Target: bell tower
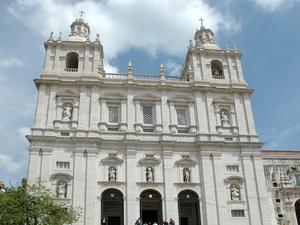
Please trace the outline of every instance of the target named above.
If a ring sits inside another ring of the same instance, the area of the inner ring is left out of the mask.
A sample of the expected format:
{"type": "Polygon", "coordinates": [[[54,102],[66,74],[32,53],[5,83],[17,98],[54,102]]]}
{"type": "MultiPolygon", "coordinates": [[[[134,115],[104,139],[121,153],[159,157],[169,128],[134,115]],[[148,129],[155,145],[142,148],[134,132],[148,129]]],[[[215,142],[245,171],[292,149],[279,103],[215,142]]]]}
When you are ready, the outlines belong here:
{"type": "Polygon", "coordinates": [[[201,23],[200,29],[197,29],[194,36],[194,41],[190,40],[186,57],[183,71],[181,79],[184,80],[193,80],[196,82],[203,82],[219,84],[228,84],[241,87],[247,87],[247,83],[244,79],[241,63],[241,57],[242,55],[235,47],[222,49],[218,45],[214,33],[211,29],[207,28],[203,25],[203,21],[204,20],[200,19],[201,23]]]}
{"type": "Polygon", "coordinates": [[[103,61],[104,55],[103,51],[103,47],[101,43],[99,34],[97,34],[95,40],[93,41],[90,40],[90,28],[88,24],[84,21],[83,16],[83,12],[79,12],[81,13],[80,17],[73,22],[70,27],[71,31],[69,37],[65,40],[63,40],[61,32],[58,36],[56,40],[53,36],[53,32],[51,32],[49,39],[44,44],[46,52],[44,67],[44,70],[42,74],[42,78],[53,78],[53,76],[65,77],[82,76],[101,76],[104,74],[103,61]]]}

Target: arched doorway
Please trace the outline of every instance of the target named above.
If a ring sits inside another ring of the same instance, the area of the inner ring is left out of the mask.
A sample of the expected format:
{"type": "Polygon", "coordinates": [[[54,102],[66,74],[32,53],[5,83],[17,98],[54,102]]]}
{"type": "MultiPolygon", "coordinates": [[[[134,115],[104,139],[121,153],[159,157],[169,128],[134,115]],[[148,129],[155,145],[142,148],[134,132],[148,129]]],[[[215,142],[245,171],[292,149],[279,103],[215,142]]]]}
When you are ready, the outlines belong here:
{"type": "Polygon", "coordinates": [[[300,199],[298,199],[295,204],[295,211],[297,219],[297,224],[300,225],[300,199]]]}
{"type": "Polygon", "coordinates": [[[178,200],[179,220],[179,225],[201,225],[199,199],[198,194],[193,191],[189,190],[183,190],[185,191],[181,191],[178,195],[178,200]]]}
{"type": "Polygon", "coordinates": [[[123,194],[119,190],[111,188],[104,191],[101,196],[101,220],[103,223],[105,219],[105,224],[108,225],[122,225],[124,224],[124,220],[123,199],[123,194]]]}
{"type": "Polygon", "coordinates": [[[162,221],[162,198],[160,193],[154,190],[150,189],[143,191],[140,195],[140,216],[144,223],[146,222],[149,223],[149,221],[152,225],[155,221],[156,222],[161,225],[162,221]]]}

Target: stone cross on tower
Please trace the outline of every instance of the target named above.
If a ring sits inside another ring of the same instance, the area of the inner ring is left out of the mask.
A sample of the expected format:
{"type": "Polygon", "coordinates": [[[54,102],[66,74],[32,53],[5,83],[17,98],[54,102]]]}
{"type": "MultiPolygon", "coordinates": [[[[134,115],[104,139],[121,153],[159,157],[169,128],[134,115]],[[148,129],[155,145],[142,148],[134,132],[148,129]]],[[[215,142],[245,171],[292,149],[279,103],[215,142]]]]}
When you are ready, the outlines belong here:
{"type": "Polygon", "coordinates": [[[85,12],[84,11],[80,11],[79,13],[82,18],[85,12]]]}
{"type": "Polygon", "coordinates": [[[201,23],[201,28],[204,28],[204,23],[203,25],[204,20],[201,16],[199,20],[201,23]]]}

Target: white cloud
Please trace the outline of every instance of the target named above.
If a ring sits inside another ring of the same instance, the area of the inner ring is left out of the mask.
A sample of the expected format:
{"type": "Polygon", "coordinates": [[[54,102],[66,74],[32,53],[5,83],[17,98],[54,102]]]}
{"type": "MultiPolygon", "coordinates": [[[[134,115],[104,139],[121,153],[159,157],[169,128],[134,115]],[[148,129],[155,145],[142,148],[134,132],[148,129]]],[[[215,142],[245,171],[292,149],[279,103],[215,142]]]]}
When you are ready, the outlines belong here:
{"type": "Polygon", "coordinates": [[[10,156],[4,154],[0,154],[0,168],[6,170],[7,172],[14,173],[18,172],[22,165],[22,164],[18,162],[13,160],[10,156]]]}
{"type": "Polygon", "coordinates": [[[263,9],[270,12],[273,12],[280,9],[292,6],[293,5],[298,2],[299,3],[300,1],[298,0],[254,0],[257,5],[263,9]]]}
{"type": "Polygon", "coordinates": [[[25,145],[29,144],[28,143],[27,140],[25,136],[31,134],[31,129],[28,127],[21,127],[17,129],[17,132],[22,140],[24,141],[25,145]]]}
{"type": "Polygon", "coordinates": [[[11,58],[1,59],[0,60],[0,68],[6,69],[7,68],[14,66],[22,66],[24,63],[20,60],[14,57],[9,57],[11,58]]]}
{"type": "Polygon", "coordinates": [[[109,61],[120,53],[124,52],[133,47],[145,49],[150,54],[155,55],[160,51],[166,52],[172,55],[184,54],[188,40],[192,38],[196,28],[199,27],[199,16],[205,18],[205,24],[216,31],[221,27],[228,29],[234,29],[239,26],[233,19],[211,7],[202,0],[171,0],[117,0],[95,1],[89,0],[72,2],[74,1],[45,0],[43,1],[37,0],[14,0],[8,7],[9,12],[31,29],[40,34],[46,39],[53,30],[56,36],[61,30],[66,38],[69,33],[69,26],[74,19],[78,17],[78,12],[82,10],[86,12],[85,19],[91,27],[92,32],[91,39],[95,38],[95,33],[99,32],[101,41],[104,46],[105,56],[109,61]]]}
{"type": "Polygon", "coordinates": [[[167,75],[173,76],[177,76],[181,75],[182,67],[182,65],[175,62],[169,60],[169,62],[168,60],[166,64],[165,64],[167,72],[167,75]]]}

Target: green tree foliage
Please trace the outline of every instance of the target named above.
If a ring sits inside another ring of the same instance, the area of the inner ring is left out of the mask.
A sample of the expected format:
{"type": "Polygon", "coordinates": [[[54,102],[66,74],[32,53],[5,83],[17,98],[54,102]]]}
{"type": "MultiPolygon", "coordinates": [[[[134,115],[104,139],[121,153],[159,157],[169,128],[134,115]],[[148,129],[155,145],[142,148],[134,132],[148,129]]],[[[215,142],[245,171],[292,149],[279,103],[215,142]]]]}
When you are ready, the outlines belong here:
{"type": "Polygon", "coordinates": [[[43,185],[41,181],[37,181],[36,183],[31,185],[27,184],[26,179],[23,179],[20,186],[13,186],[6,189],[6,192],[0,194],[0,224],[3,225],[58,225],[69,224],[73,223],[77,221],[79,217],[79,213],[56,201],[56,199],[47,188],[43,185]]]}

